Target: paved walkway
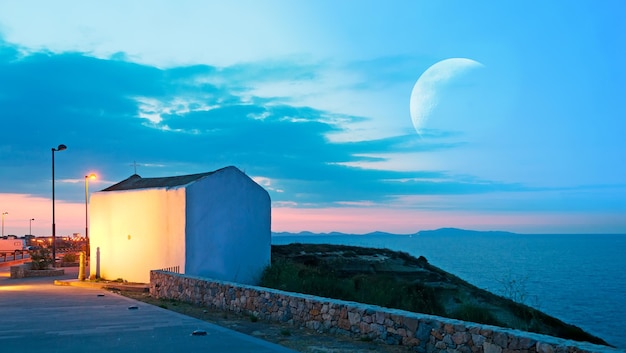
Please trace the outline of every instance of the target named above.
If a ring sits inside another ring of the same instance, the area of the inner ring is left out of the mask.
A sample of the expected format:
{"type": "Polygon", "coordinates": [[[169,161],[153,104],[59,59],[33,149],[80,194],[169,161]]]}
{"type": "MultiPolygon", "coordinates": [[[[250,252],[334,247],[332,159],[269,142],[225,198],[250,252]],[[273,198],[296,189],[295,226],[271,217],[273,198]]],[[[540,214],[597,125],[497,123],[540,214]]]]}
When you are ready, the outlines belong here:
{"type": "Polygon", "coordinates": [[[54,280],[77,278],[76,268],[66,268],[66,275],[61,277],[9,279],[9,268],[0,268],[0,351],[5,352],[100,352],[104,353],[123,352],[141,353],[170,352],[260,352],[273,352],[286,353],[295,351],[215,325],[125,297],[100,289],[69,286],[54,286],[54,280]],[[206,331],[205,336],[191,335],[195,330],[206,331]]]}

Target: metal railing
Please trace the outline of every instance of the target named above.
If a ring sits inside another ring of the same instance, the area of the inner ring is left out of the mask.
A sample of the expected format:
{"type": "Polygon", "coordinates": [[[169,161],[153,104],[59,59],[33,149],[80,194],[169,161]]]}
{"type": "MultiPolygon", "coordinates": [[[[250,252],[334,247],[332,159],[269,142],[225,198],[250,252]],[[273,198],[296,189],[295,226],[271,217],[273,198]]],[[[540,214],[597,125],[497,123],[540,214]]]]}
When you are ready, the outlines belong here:
{"type": "Polygon", "coordinates": [[[171,266],[173,267],[168,267],[160,269],[158,270],[162,271],[176,273],[180,273],[180,266],[171,266]]]}
{"type": "Polygon", "coordinates": [[[18,260],[27,258],[29,251],[27,250],[0,250],[0,258],[2,262],[4,262],[18,260]],[[11,259],[7,260],[7,258],[8,257],[11,259]]]}

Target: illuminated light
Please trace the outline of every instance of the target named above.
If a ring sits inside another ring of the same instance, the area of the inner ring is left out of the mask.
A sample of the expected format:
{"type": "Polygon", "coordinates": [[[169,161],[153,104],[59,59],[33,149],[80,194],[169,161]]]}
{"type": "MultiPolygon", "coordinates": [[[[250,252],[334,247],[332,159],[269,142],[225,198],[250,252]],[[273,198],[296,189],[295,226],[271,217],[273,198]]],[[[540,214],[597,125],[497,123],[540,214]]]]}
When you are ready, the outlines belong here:
{"type": "Polygon", "coordinates": [[[36,287],[32,285],[9,285],[7,286],[0,286],[0,291],[31,291],[35,289],[36,287]]]}

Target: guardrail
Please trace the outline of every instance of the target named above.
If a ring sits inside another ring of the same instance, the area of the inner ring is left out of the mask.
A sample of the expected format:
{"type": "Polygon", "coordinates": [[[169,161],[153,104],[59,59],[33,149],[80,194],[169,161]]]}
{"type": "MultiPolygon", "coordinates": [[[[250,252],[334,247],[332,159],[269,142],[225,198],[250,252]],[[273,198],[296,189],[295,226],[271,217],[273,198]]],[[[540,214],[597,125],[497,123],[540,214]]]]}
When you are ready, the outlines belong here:
{"type": "Polygon", "coordinates": [[[4,262],[10,261],[13,260],[25,259],[29,252],[29,250],[0,250],[0,259],[4,262]],[[7,261],[7,257],[9,257],[12,259],[8,260],[7,261]]]}
{"type": "MultiPolygon", "coordinates": [[[[25,259],[29,257],[30,250],[20,249],[22,250],[16,249],[18,250],[0,250],[0,262],[4,262],[25,259]]],[[[61,248],[56,250],[57,259],[58,261],[63,254],[75,252],[76,253],[81,251],[73,248],[61,248]]],[[[175,272],[177,271],[172,271],[175,272]]]]}

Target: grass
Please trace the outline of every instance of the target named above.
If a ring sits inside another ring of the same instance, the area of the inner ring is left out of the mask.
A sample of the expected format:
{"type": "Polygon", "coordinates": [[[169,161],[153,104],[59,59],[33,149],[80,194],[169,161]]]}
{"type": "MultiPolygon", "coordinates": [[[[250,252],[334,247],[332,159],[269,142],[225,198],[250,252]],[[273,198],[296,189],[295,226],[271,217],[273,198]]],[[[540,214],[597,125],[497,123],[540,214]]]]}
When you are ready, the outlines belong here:
{"type": "Polygon", "coordinates": [[[278,260],[266,269],[262,277],[261,286],[295,292],[382,306],[437,315],[445,314],[443,307],[438,303],[435,290],[415,283],[399,282],[392,276],[383,274],[359,274],[346,277],[324,266],[298,263],[282,260],[278,260]]]}

